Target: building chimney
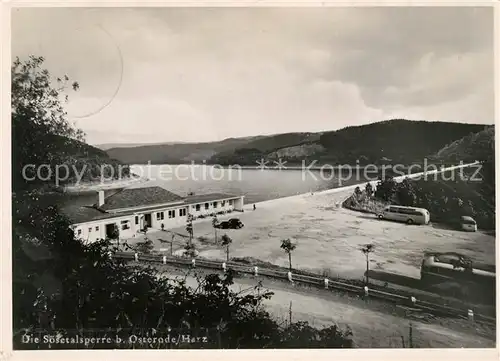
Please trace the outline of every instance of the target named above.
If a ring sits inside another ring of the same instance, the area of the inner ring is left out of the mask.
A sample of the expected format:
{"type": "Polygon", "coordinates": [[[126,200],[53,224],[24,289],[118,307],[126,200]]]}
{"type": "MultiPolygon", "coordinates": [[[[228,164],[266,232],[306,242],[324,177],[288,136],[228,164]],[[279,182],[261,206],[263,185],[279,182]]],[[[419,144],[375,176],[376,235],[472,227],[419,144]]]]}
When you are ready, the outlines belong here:
{"type": "Polygon", "coordinates": [[[100,191],[98,191],[98,204],[97,202],[98,207],[100,207],[104,205],[105,201],[104,195],[104,191],[102,190],[100,191]]]}

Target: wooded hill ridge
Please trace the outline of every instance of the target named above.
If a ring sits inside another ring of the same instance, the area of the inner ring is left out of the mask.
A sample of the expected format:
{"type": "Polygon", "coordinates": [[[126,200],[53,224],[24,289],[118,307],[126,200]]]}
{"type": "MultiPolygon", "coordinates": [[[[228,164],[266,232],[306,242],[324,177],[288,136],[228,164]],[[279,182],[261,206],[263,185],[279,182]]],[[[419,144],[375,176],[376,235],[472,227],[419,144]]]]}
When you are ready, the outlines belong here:
{"type": "Polygon", "coordinates": [[[128,164],[164,164],[201,163],[227,165],[257,166],[256,161],[261,159],[274,160],[281,159],[291,164],[299,165],[304,161],[316,160],[320,164],[399,164],[422,163],[423,159],[437,153],[444,148],[465,137],[492,127],[486,125],[448,122],[426,121],[418,121],[402,119],[394,119],[358,126],[350,126],[339,130],[313,133],[289,133],[241,138],[230,138],[219,142],[185,143],[113,148],[105,150],[110,157],[128,164]]]}

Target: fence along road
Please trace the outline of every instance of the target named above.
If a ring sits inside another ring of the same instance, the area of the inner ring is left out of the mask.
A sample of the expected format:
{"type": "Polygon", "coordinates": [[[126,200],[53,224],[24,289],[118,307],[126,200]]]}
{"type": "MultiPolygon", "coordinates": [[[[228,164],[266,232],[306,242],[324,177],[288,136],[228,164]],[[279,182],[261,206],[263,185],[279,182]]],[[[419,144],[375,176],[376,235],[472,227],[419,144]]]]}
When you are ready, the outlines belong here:
{"type": "Polygon", "coordinates": [[[401,305],[415,307],[427,312],[435,315],[456,317],[463,318],[467,317],[471,322],[476,321],[492,325],[496,324],[496,318],[474,313],[473,309],[465,308],[457,308],[432,302],[420,301],[416,297],[403,295],[397,293],[371,289],[367,286],[359,286],[338,281],[318,276],[313,276],[297,274],[278,270],[262,268],[255,266],[193,258],[193,259],[162,255],[141,254],[130,252],[115,252],[110,254],[111,257],[128,261],[174,265],[184,267],[189,267],[206,269],[220,271],[226,271],[230,269],[237,272],[256,276],[257,277],[262,276],[315,287],[327,289],[333,291],[341,291],[361,295],[401,305]]]}

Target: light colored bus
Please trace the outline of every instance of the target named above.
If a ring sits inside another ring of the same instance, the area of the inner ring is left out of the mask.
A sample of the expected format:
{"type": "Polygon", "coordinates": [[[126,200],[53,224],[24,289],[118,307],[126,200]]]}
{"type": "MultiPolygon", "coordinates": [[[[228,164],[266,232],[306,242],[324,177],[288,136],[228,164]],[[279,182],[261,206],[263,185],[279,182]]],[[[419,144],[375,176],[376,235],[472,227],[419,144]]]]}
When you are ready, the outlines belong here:
{"type": "Polygon", "coordinates": [[[384,209],[378,216],[379,219],[384,219],[396,221],[405,222],[408,224],[428,224],[430,220],[430,214],[428,210],[423,208],[408,207],[402,206],[391,205],[384,208],[384,209]]]}
{"type": "Polygon", "coordinates": [[[468,216],[462,216],[460,219],[460,225],[462,230],[470,232],[476,232],[477,230],[477,224],[475,220],[472,217],[468,216]]]}

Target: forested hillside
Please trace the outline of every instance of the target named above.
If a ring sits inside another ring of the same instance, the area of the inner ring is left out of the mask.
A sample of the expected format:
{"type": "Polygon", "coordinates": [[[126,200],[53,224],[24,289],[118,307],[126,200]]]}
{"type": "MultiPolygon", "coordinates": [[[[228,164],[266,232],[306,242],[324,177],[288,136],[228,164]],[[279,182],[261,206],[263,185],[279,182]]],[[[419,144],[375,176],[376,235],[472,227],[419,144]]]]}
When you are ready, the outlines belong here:
{"type": "Polygon", "coordinates": [[[361,126],[348,127],[335,132],[325,132],[320,139],[320,143],[326,150],[322,159],[335,163],[352,163],[358,160],[365,163],[376,164],[387,162],[394,164],[422,163],[425,157],[437,152],[446,145],[471,133],[481,131],[485,125],[477,125],[446,122],[412,121],[401,119],[395,119],[361,126]]]}
{"type": "Polygon", "coordinates": [[[484,125],[479,125],[445,122],[411,121],[402,119],[395,119],[366,125],[347,127],[339,130],[317,133],[289,133],[266,136],[230,139],[220,142],[153,145],[129,148],[113,148],[106,151],[112,157],[128,163],[151,164],[170,163],[206,162],[212,164],[228,165],[233,164],[256,166],[256,161],[262,158],[272,160],[280,158],[291,164],[300,164],[305,160],[315,160],[320,164],[398,164],[423,163],[425,158],[437,152],[444,147],[472,133],[478,132],[484,129],[484,125]]]}
{"type": "Polygon", "coordinates": [[[456,225],[460,216],[470,216],[477,220],[479,228],[491,230],[495,229],[495,174],[494,151],[494,127],[491,126],[477,133],[470,134],[446,146],[435,154],[433,158],[444,163],[461,161],[470,162],[477,160],[482,164],[459,171],[452,171],[414,180],[408,180],[398,183],[389,177],[379,181],[373,196],[369,190],[352,197],[344,204],[350,208],[361,209],[371,207],[370,211],[375,211],[377,201],[381,202],[379,208],[386,204],[395,204],[427,208],[430,212],[432,221],[456,225]]]}
{"type": "Polygon", "coordinates": [[[219,142],[197,143],[170,143],[129,147],[115,147],[105,150],[110,157],[117,159],[128,164],[178,164],[194,162],[200,162],[208,160],[213,156],[218,153],[230,152],[240,147],[244,147],[248,143],[264,137],[258,136],[259,137],[230,138],[219,142]]]}

